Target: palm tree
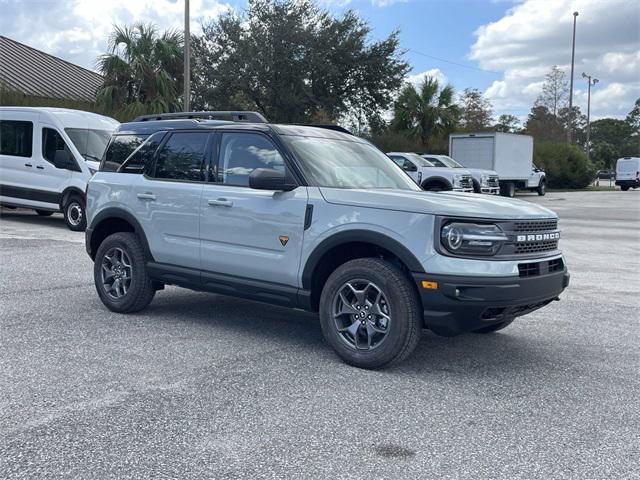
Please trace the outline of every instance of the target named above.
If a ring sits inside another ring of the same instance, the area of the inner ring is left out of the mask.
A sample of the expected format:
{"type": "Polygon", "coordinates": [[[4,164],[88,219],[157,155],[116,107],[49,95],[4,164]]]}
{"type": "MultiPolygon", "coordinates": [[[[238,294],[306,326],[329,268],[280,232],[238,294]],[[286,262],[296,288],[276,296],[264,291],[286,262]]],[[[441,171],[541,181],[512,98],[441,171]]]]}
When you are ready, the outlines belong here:
{"type": "Polygon", "coordinates": [[[399,96],[394,105],[394,117],[391,123],[392,130],[408,133],[412,137],[420,140],[425,147],[429,147],[435,137],[442,137],[454,130],[460,116],[460,107],[453,102],[454,92],[453,87],[448,85],[441,89],[437,80],[431,77],[426,77],[421,85],[418,92],[412,84],[406,84],[401,91],[399,96]]]}
{"type": "Polygon", "coordinates": [[[181,107],[180,92],[182,88],[183,76],[183,36],[179,31],[169,30],[159,35],[155,27],[150,24],[137,23],[131,27],[116,27],[109,39],[108,53],[101,55],[98,60],[98,67],[104,78],[104,83],[97,93],[97,104],[107,113],[119,112],[125,117],[129,118],[140,114],[179,111],[181,107]]]}

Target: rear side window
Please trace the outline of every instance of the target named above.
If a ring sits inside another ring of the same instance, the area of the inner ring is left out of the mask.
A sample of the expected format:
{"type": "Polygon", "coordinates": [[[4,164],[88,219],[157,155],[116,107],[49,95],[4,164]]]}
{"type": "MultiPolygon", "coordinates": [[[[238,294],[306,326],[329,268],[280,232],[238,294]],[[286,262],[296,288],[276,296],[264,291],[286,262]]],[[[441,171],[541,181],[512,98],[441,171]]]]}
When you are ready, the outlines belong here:
{"type": "Polygon", "coordinates": [[[13,156],[26,157],[32,157],[33,130],[33,123],[28,121],[18,121],[2,120],[0,123],[0,154],[13,156]]]}
{"type": "Polygon", "coordinates": [[[116,172],[126,159],[144,142],[148,135],[114,135],[105,152],[104,158],[101,167],[101,171],[112,172],[116,172]]]}
{"type": "Polygon", "coordinates": [[[154,177],[160,179],[188,181],[204,181],[205,177],[205,155],[209,136],[209,132],[187,132],[183,133],[173,133],[158,154],[156,164],[154,177]]]}

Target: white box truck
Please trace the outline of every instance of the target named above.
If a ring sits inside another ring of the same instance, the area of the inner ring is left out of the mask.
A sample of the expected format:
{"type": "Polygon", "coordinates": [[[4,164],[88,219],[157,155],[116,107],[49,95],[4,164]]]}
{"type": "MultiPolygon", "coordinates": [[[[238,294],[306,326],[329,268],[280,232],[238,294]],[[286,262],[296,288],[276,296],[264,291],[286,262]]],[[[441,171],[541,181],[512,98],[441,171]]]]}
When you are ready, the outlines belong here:
{"type": "Polygon", "coordinates": [[[533,164],[533,137],[526,135],[496,132],[487,133],[458,133],[449,135],[449,155],[467,168],[474,168],[492,170],[498,172],[501,194],[504,196],[513,197],[516,189],[535,191],[540,195],[544,195],[546,191],[546,178],[545,173],[533,164]]]}

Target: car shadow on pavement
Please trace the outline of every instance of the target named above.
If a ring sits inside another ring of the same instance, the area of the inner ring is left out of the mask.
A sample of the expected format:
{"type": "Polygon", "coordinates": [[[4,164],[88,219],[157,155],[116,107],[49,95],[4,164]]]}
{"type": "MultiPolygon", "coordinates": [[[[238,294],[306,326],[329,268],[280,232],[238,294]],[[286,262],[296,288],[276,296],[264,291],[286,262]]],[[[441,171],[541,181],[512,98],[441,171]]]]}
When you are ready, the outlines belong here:
{"type": "MultiPolygon", "coordinates": [[[[163,321],[176,321],[220,329],[262,344],[273,343],[274,349],[285,348],[300,348],[301,355],[318,357],[318,361],[334,363],[336,367],[353,368],[341,362],[328,345],[324,342],[317,315],[310,313],[220,295],[192,292],[167,295],[160,292],[146,312],[151,317],[162,315],[163,321]]],[[[402,362],[378,371],[382,374],[429,376],[445,374],[469,378],[499,377],[517,372],[521,373],[542,368],[561,368],[550,344],[539,342],[534,335],[527,335],[526,326],[519,328],[517,321],[505,331],[487,335],[469,334],[448,338],[438,336],[427,330],[423,330],[420,342],[414,353],[402,362]]],[[[519,321],[526,322],[526,318],[519,321]]]]}
{"type": "Polygon", "coordinates": [[[14,210],[4,209],[0,209],[0,221],[11,223],[29,224],[44,227],[55,228],[64,230],[68,230],[68,229],[61,214],[55,213],[48,217],[38,216],[35,211],[19,209],[14,210]]]}

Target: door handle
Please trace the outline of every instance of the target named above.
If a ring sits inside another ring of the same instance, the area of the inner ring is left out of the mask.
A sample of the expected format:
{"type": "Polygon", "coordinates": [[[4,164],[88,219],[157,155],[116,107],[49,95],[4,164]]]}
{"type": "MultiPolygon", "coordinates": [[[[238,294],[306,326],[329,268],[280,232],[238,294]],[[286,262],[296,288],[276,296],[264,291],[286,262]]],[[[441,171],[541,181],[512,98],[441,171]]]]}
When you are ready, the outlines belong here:
{"type": "Polygon", "coordinates": [[[208,205],[211,206],[218,206],[231,207],[233,204],[233,202],[224,198],[220,198],[216,199],[209,199],[208,201],[208,205]]]}
{"type": "Polygon", "coordinates": [[[25,163],[25,166],[28,167],[32,168],[33,166],[33,165],[29,163],[25,163]]]}
{"type": "Polygon", "coordinates": [[[37,165],[36,167],[37,169],[44,170],[44,167],[40,165],[37,165]]]}
{"type": "Polygon", "coordinates": [[[139,193],[137,194],[137,198],[143,200],[156,200],[156,196],[153,194],[149,192],[145,193],[139,193]]]}

